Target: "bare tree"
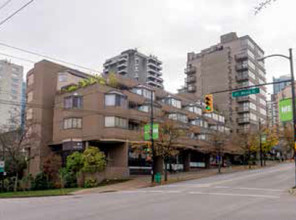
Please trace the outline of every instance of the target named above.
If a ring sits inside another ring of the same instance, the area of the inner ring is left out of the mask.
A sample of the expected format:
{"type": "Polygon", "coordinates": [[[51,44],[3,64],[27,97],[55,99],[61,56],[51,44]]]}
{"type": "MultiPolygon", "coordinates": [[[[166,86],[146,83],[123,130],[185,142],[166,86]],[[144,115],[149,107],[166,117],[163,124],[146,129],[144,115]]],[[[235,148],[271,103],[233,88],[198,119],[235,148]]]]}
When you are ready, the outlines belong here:
{"type": "Polygon", "coordinates": [[[254,8],[255,12],[254,11],[255,15],[262,11],[262,10],[271,4],[271,3],[277,1],[275,0],[267,0],[260,2],[259,5],[254,8]]]}
{"type": "Polygon", "coordinates": [[[32,145],[38,141],[40,141],[40,137],[35,133],[33,131],[34,124],[28,124],[24,127],[19,127],[19,121],[16,117],[12,117],[10,121],[7,125],[0,128],[0,147],[3,157],[5,157],[5,161],[8,175],[15,177],[14,184],[14,190],[16,192],[19,178],[23,173],[27,166],[27,162],[35,156],[31,155],[27,155],[27,151],[32,145]],[[13,130],[8,130],[11,128],[16,128],[13,130]]]}

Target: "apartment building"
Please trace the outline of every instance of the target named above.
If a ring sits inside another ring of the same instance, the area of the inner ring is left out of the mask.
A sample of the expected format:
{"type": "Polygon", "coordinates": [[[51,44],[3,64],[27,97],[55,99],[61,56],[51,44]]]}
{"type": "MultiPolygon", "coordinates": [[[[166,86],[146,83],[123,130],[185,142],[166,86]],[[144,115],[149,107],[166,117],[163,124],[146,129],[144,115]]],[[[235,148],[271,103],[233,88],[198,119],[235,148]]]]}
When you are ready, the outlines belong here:
{"type": "Polygon", "coordinates": [[[282,82],[280,81],[282,81],[291,80],[291,76],[289,75],[283,75],[277,78],[273,77],[273,82],[281,82],[276,84],[273,84],[273,94],[275,95],[277,94],[282,90],[288,85],[292,83],[288,82],[282,82]]]}
{"type": "MultiPolygon", "coordinates": [[[[198,53],[188,53],[187,60],[187,66],[185,70],[186,77],[185,81],[185,85],[181,92],[190,93],[194,94],[197,98],[202,98],[205,94],[209,94],[214,92],[242,88],[253,85],[262,84],[266,82],[264,63],[257,61],[257,58],[264,56],[264,52],[253,39],[249,36],[238,37],[236,33],[228,33],[220,37],[220,42],[198,53]]],[[[245,132],[253,127],[257,127],[260,119],[264,123],[266,120],[266,87],[260,86],[260,94],[254,94],[247,96],[232,98],[232,92],[223,92],[214,94],[214,102],[219,111],[225,115],[228,125],[231,126],[233,132],[245,132]]]]}
{"type": "Polygon", "coordinates": [[[156,56],[150,55],[149,56],[139,52],[135,49],[131,49],[123,52],[119,55],[109,59],[104,63],[104,74],[107,75],[111,73],[117,74],[128,78],[133,79],[151,86],[158,88],[163,88],[162,69],[162,63],[156,56]]]}
{"type": "Polygon", "coordinates": [[[15,129],[21,125],[21,107],[22,95],[23,89],[22,91],[23,75],[23,67],[19,65],[14,64],[5,60],[0,60],[0,116],[1,114],[0,121],[0,128],[6,130],[10,130],[15,129]],[[13,119],[13,122],[10,120],[13,119]]]}
{"type": "Polygon", "coordinates": [[[216,113],[204,115],[202,110],[204,104],[196,99],[192,99],[183,95],[176,95],[118,75],[119,86],[115,88],[107,85],[95,84],[80,88],[74,91],[66,88],[89,76],[78,71],[47,61],[42,61],[35,64],[34,68],[27,74],[27,123],[34,122],[31,133],[37,133],[40,138],[39,143],[31,146],[27,151],[34,158],[30,161],[29,172],[35,174],[40,170],[44,158],[52,151],[59,153],[64,158],[74,151],[80,151],[89,146],[98,146],[106,155],[108,164],[106,170],[106,175],[110,178],[127,176],[132,173],[150,169],[149,161],[146,155],[140,154],[133,146],[147,144],[143,138],[143,126],[150,122],[150,113],[151,97],[153,97],[153,107],[155,123],[160,123],[165,120],[174,120],[187,134],[181,137],[175,143],[182,153],[174,159],[175,166],[179,169],[188,170],[194,167],[209,166],[210,153],[215,151],[209,142],[211,132],[229,132],[229,128],[225,127],[225,119],[223,115],[216,113]]]}

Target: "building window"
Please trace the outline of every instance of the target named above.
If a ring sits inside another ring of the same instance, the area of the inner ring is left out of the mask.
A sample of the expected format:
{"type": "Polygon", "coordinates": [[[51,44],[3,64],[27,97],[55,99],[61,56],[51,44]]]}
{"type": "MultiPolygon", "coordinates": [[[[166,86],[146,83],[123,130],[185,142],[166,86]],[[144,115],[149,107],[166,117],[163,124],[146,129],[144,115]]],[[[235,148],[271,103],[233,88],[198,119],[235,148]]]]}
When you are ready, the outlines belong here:
{"type": "Polygon", "coordinates": [[[27,83],[29,87],[31,85],[34,83],[34,74],[30,74],[28,77],[27,83]]]}
{"type": "Polygon", "coordinates": [[[32,92],[28,92],[27,95],[27,101],[28,103],[33,101],[33,92],[31,91],[32,92]]]}
{"type": "Polygon", "coordinates": [[[63,129],[78,129],[82,128],[82,118],[66,118],[65,120],[64,118],[63,129]]]}
{"type": "Polygon", "coordinates": [[[151,99],[151,92],[152,94],[153,101],[155,99],[155,95],[154,92],[151,91],[147,89],[143,88],[134,88],[133,87],[132,92],[142,96],[148,99],[151,99]]]}
{"type": "Polygon", "coordinates": [[[118,106],[127,107],[127,103],[126,98],[124,95],[118,94],[105,94],[105,106],[118,106]]]}
{"type": "Polygon", "coordinates": [[[202,113],[202,109],[196,106],[188,106],[186,109],[191,112],[201,115],[202,113]]]}
{"type": "Polygon", "coordinates": [[[61,82],[67,82],[67,73],[61,72],[63,73],[59,73],[58,76],[58,81],[61,82]]]}
{"type": "Polygon", "coordinates": [[[105,127],[113,127],[126,128],[128,127],[128,123],[127,119],[122,118],[113,116],[106,116],[105,119],[105,127]]]}
{"type": "Polygon", "coordinates": [[[179,121],[184,123],[188,123],[188,117],[186,115],[178,113],[172,113],[168,115],[168,118],[174,120],[179,121]]]}
{"type": "Polygon", "coordinates": [[[169,98],[166,98],[162,101],[166,104],[174,107],[181,109],[182,105],[181,107],[181,101],[171,97],[167,97],[169,98]]]}
{"type": "Polygon", "coordinates": [[[19,79],[17,78],[12,78],[12,82],[14,83],[18,83],[19,81],[19,79]]]}
{"type": "Polygon", "coordinates": [[[68,96],[70,97],[65,97],[64,100],[64,107],[65,109],[78,108],[82,108],[82,96],[68,96]]]}
{"type": "Polygon", "coordinates": [[[33,117],[33,109],[32,108],[28,108],[26,112],[26,120],[31,120],[33,117]]]}
{"type": "Polygon", "coordinates": [[[148,113],[150,110],[150,106],[146,105],[141,105],[143,106],[139,106],[138,109],[140,111],[148,113]]]}

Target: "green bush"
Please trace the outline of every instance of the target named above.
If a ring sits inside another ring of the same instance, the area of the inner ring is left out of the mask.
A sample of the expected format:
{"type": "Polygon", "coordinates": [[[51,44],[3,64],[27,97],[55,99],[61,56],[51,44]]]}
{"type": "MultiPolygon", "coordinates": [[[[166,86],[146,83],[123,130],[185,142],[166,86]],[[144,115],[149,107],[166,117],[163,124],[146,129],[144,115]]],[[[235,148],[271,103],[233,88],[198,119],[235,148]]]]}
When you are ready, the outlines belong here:
{"type": "Polygon", "coordinates": [[[65,177],[65,188],[76,188],[78,186],[77,182],[77,178],[75,174],[76,173],[71,172],[68,172],[65,177]]]}
{"type": "Polygon", "coordinates": [[[98,184],[96,179],[92,177],[88,178],[87,178],[84,183],[84,187],[86,188],[89,188],[96,187],[98,184]]]}
{"type": "Polygon", "coordinates": [[[49,180],[47,176],[44,172],[39,172],[41,173],[38,173],[34,179],[31,184],[32,190],[39,190],[52,189],[54,188],[54,184],[51,182],[49,180]]]}

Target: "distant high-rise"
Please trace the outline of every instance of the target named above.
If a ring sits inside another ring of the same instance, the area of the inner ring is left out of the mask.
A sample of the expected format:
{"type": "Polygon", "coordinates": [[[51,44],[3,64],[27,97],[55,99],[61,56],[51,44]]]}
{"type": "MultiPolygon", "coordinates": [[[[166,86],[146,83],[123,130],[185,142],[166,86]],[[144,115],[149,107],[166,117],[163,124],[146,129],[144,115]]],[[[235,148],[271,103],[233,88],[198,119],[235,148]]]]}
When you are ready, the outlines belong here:
{"type": "Polygon", "coordinates": [[[21,125],[21,103],[22,99],[23,71],[23,67],[12,63],[5,60],[0,60],[0,116],[1,114],[0,121],[0,127],[5,130],[15,129],[21,125]],[[12,120],[10,120],[13,119],[13,123],[12,120]]]}
{"type": "MultiPolygon", "coordinates": [[[[247,35],[242,37],[237,37],[236,33],[230,33],[222,36],[219,43],[204,50],[199,53],[188,53],[187,62],[185,86],[181,91],[195,94],[197,98],[202,98],[205,94],[214,93],[212,92],[241,88],[258,84],[262,84],[266,82],[264,63],[257,61],[257,58],[264,56],[264,52],[255,42],[252,38],[247,35]]],[[[266,121],[266,88],[261,85],[259,94],[255,94],[234,98],[232,96],[232,92],[223,92],[214,94],[214,103],[220,112],[224,113],[230,126],[231,126],[234,132],[240,132],[248,131],[251,127],[258,126],[259,120],[266,121]]]]}
{"type": "Polygon", "coordinates": [[[162,62],[152,55],[148,56],[141,53],[134,49],[130,49],[123,52],[119,55],[109,59],[105,61],[104,66],[104,74],[106,75],[112,73],[119,74],[125,76],[129,78],[138,80],[140,82],[145,83],[149,85],[154,87],[163,88],[162,70],[162,62]]]}
{"type": "MultiPolygon", "coordinates": [[[[292,84],[289,82],[283,82],[281,83],[273,84],[273,94],[275,95],[277,94],[286,87],[286,86],[292,84]]],[[[291,78],[291,76],[289,75],[283,75],[277,78],[273,78],[273,82],[278,82],[288,80],[292,79],[291,78]]]]}

